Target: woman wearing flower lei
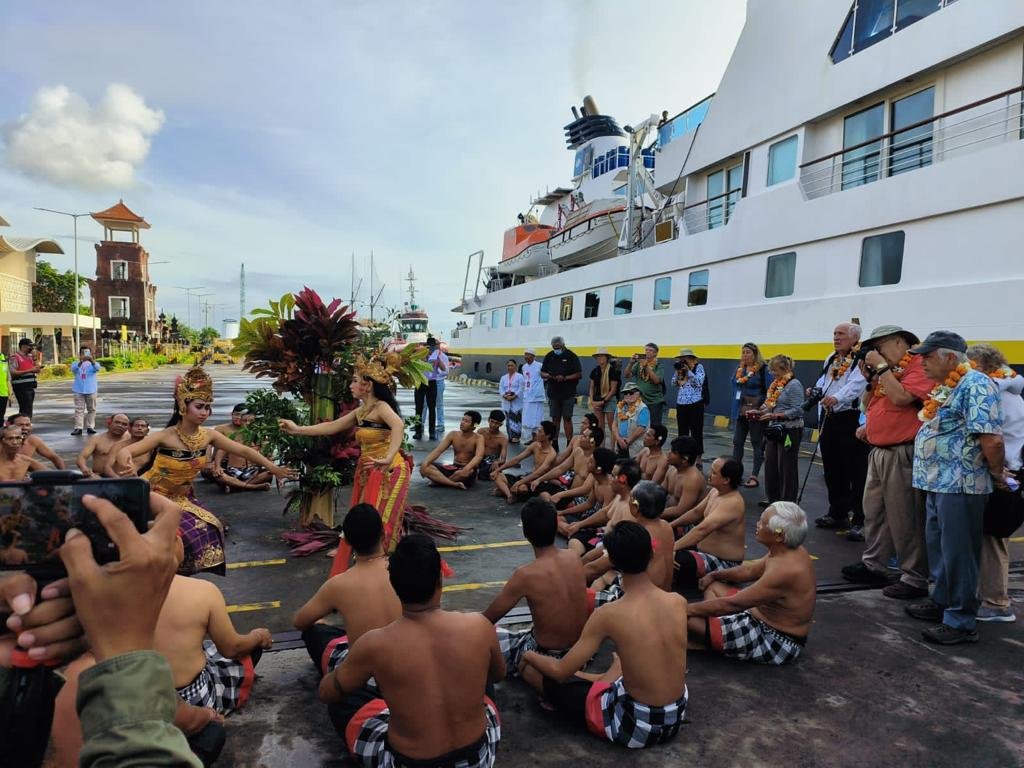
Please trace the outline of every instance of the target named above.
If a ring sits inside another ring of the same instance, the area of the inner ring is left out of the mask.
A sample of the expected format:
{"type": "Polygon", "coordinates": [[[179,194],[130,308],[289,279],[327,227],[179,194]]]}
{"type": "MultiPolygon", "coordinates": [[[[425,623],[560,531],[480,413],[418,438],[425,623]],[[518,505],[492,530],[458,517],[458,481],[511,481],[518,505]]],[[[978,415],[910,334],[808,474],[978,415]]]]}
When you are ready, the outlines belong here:
{"type": "Polygon", "coordinates": [[[803,415],[802,404],[804,396],[803,385],[795,378],[793,360],[785,355],[776,355],[769,362],[769,370],[775,378],[769,387],[764,404],[747,416],[771,424],[766,430],[765,488],[768,504],[780,500],[795,501],[799,484],[798,457],[803,428],[803,415]]]}
{"type": "Polygon", "coordinates": [[[759,483],[758,477],[763,463],[764,451],[763,423],[757,418],[748,418],[747,414],[758,409],[763,405],[767,392],[767,369],[757,345],[749,341],[742,346],[740,362],[735,372],[732,384],[734,392],[733,406],[731,415],[734,423],[733,442],[733,458],[742,463],[748,434],[753,451],[753,463],[751,472],[744,487],[757,487],[759,483]]]}

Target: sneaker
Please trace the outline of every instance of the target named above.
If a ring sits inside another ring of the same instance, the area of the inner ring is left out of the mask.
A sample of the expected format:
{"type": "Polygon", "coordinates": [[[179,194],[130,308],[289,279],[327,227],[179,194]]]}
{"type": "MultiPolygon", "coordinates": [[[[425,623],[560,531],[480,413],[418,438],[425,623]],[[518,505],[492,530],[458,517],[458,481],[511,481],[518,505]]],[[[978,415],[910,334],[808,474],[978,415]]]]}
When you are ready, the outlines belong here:
{"type": "Polygon", "coordinates": [[[829,515],[824,515],[815,519],[815,525],[820,528],[827,529],[838,529],[844,527],[845,523],[838,520],[829,515]]]}
{"type": "Polygon", "coordinates": [[[901,581],[894,583],[882,589],[882,594],[886,597],[893,599],[914,599],[928,597],[928,589],[914,587],[901,581]]]}
{"type": "Polygon", "coordinates": [[[844,537],[849,541],[856,542],[864,542],[865,538],[863,528],[862,526],[851,525],[844,537]]]}
{"type": "Polygon", "coordinates": [[[922,631],[922,638],[926,641],[937,644],[946,645],[953,645],[965,643],[976,643],[980,639],[977,630],[970,630],[951,627],[941,623],[939,626],[926,629],[922,631]]]}
{"type": "Polygon", "coordinates": [[[872,570],[862,562],[843,567],[841,571],[844,579],[856,583],[860,583],[874,585],[888,585],[890,581],[889,577],[885,574],[876,572],[872,570]]]}
{"type": "Polygon", "coordinates": [[[97,433],[97,431],[96,430],[92,428],[89,428],[86,430],[89,435],[93,435],[97,433]]]}
{"type": "Polygon", "coordinates": [[[978,609],[976,617],[977,621],[988,622],[1004,622],[1008,623],[1016,621],[1016,617],[1011,608],[991,608],[986,606],[982,606],[978,609]]]}
{"type": "Polygon", "coordinates": [[[78,429],[76,428],[70,432],[70,435],[75,436],[80,436],[84,433],[82,429],[78,429]]]}
{"type": "Polygon", "coordinates": [[[942,623],[944,609],[929,599],[918,603],[912,603],[905,606],[905,612],[912,617],[920,620],[938,623],[942,623]]]}

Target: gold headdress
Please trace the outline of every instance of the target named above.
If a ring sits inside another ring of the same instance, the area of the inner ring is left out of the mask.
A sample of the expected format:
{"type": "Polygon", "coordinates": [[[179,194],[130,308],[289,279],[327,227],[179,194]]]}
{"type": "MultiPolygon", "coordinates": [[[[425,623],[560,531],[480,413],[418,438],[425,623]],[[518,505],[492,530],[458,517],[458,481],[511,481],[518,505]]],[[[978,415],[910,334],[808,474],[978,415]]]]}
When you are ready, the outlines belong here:
{"type": "Polygon", "coordinates": [[[382,345],[367,358],[361,354],[356,356],[354,370],[356,374],[393,388],[396,382],[403,387],[414,388],[426,382],[426,371],[430,369],[425,361],[426,349],[414,344],[409,344],[399,352],[382,345]]]}
{"type": "Polygon", "coordinates": [[[213,402],[213,387],[212,380],[202,367],[197,367],[190,368],[183,377],[176,379],[175,396],[179,414],[185,415],[187,401],[198,400],[213,402]]]}

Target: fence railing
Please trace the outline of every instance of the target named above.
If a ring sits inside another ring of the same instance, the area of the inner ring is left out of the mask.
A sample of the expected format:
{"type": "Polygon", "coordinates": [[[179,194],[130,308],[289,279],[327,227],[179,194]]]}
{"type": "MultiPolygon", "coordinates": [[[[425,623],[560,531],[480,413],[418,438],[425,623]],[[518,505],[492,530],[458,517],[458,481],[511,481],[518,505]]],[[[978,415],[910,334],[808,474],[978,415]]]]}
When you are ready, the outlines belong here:
{"type": "Polygon", "coordinates": [[[683,221],[687,234],[693,234],[726,225],[731,219],[733,211],[741,196],[741,189],[737,188],[699,202],[688,205],[683,207],[683,221]]]}

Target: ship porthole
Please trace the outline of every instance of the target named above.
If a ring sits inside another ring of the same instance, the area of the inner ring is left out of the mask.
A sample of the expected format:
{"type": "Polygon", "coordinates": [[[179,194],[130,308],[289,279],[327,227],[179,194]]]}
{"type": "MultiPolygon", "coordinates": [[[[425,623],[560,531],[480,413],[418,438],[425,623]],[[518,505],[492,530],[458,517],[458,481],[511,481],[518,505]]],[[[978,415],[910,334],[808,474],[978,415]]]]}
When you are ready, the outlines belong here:
{"type": "Polygon", "coordinates": [[[475,361],[477,362],[474,362],[474,372],[479,372],[479,361],[475,361]]]}
{"type": "Polygon", "coordinates": [[[492,370],[492,364],[489,362],[487,362],[485,368],[485,372],[489,374],[492,370]]]}

